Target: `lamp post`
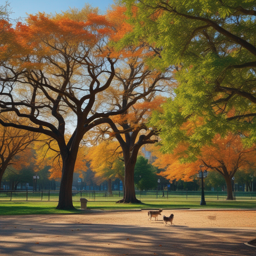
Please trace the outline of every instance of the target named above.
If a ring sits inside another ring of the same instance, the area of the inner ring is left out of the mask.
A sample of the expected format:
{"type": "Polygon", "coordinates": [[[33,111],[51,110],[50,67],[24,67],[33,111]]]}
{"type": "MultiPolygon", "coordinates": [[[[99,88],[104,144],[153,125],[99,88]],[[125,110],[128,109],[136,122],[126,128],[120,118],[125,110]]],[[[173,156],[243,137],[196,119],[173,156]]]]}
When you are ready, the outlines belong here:
{"type": "Polygon", "coordinates": [[[207,170],[203,171],[202,172],[201,167],[204,167],[204,165],[201,165],[200,167],[200,171],[198,172],[197,177],[201,178],[201,200],[200,205],[206,205],[204,193],[204,178],[208,177],[207,176],[207,170]]]}
{"type": "Polygon", "coordinates": [[[232,179],[233,191],[233,199],[235,199],[235,178],[233,175],[232,179]]]}
{"type": "Polygon", "coordinates": [[[37,181],[39,178],[38,174],[37,176],[36,174],[34,177],[33,175],[33,180],[35,180],[35,191],[37,191],[37,181]]]}

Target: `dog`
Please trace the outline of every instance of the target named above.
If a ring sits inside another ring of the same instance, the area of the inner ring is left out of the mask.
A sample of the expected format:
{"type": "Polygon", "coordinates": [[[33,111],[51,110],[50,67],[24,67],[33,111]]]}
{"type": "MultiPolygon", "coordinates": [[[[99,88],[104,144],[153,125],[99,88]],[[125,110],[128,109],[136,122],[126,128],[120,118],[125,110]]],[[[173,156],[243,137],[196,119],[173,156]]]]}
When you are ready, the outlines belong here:
{"type": "Polygon", "coordinates": [[[166,225],[168,221],[169,222],[172,224],[174,217],[174,216],[172,213],[169,217],[163,216],[163,219],[164,221],[166,225]]]}
{"type": "Polygon", "coordinates": [[[161,215],[162,210],[157,210],[159,211],[148,211],[149,220],[151,220],[152,217],[154,217],[156,221],[156,218],[158,219],[158,215],[161,215]]]}

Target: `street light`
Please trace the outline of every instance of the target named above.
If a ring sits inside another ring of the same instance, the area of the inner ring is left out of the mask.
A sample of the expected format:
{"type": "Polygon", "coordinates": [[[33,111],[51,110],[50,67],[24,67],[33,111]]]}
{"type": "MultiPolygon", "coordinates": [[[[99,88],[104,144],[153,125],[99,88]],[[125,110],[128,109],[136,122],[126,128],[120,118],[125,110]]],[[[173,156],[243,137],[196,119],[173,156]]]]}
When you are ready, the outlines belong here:
{"type": "Polygon", "coordinates": [[[39,178],[38,174],[37,176],[36,174],[34,177],[33,175],[33,181],[34,179],[36,183],[35,186],[35,191],[37,191],[37,181],[39,178]]]}
{"type": "Polygon", "coordinates": [[[233,191],[233,199],[235,199],[235,184],[234,180],[235,182],[235,178],[233,175],[232,179],[233,191]]]}
{"type": "Polygon", "coordinates": [[[207,177],[207,170],[203,171],[202,172],[201,167],[204,167],[204,165],[200,165],[200,171],[198,171],[197,177],[201,178],[201,189],[202,187],[201,194],[201,200],[200,205],[206,205],[204,194],[204,183],[203,179],[207,177]]]}

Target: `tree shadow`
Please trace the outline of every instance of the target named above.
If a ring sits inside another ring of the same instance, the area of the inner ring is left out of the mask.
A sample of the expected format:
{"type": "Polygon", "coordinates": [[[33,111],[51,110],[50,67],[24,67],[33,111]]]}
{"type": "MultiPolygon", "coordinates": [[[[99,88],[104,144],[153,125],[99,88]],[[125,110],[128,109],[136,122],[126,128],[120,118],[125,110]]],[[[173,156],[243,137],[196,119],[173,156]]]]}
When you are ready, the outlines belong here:
{"type": "Polygon", "coordinates": [[[39,218],[31,218],[22,216],[18,218],[10,218],[6,221],[2,219],[0,223],[1,236],[0,243],[0,253],[8,255],[20,254],[61,255],[71,255],[75,254],[90,255],[118,255],[122,254],[131,255],[211,255],[255,255],[255,248],[249,247],[243,244],[255,238],[255,233],[253,229],[217,228],[190,228],[180,225],[158,226],[159,222],[155,222],[156,226],[150,227],[146,226],[126,225],[98,224],[89,223],[84,220],[83,223],[51,223],[51,218],[45,216],[44,223],[40,223],[39,218]]]}

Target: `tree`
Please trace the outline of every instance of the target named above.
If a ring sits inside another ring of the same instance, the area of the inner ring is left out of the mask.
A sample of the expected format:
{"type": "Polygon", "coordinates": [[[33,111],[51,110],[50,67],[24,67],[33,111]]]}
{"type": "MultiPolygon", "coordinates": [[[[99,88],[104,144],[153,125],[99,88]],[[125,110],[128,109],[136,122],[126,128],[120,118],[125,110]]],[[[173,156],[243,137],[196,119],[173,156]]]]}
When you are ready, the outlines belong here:
{"type": "MultiPolygon", "coordinates": [[[[169,67],[160,72],[158,69],[150,69],[148,65],[145,61],[145,58],[154,54],[154,50],[146,44],[140,43],[139,44],[126,46],[119,53],[119,58],[123,60],[122,67],[117,71],[115,76],[116,82],[116,87],[105,91],[105,101],[110,103],[110,107],[112,108],[117,106],[120,110],[125,108],[128,109],[121,114],[114,117],[110,117],[107,122],[109,128],[105,128],[101,131],[111,137],[115,137],[119,143],[122,149],[125,168],[124,189],[124,197],[118,202],[131,203],[137,203],[141,202],[135,197],[134,176],[134,170],[138,154],[141,147],[146,144],[155,143],[157,140],[156,135],[156,131],[147,127],[146,123],[153,109],[158,107],[165,100],[158,95],[165,92],[168,94],[173,83],[171,83],[172,76],[171,71],[173,70],[169,67]],[[137,95],[140,95],[140,101],[130,108],[126,108],[127,104],[137,95]]],[[[112,37],[112,44],[116,46],[118,41],[124,36],[126,32],[132,30],[126,21],[126,17],[124,13],[126,9],[122,7],[115,7],[108,15],[109,19],[116,24],[116,29],[117,33],[112,37]]]]}
{"type": "MultiPolygon", "coordinates": [[[[59,146],[56,140],[49,138],[51,137],[41,135],[41,140],[35,143],[34,144],[35,156],[36,162],[35,167],[35,171],[38,172],[46,167],[49,167],[49,179],[60,180],[62,175],[62,171],[63,165],[60,152],[59,146]]],[[[74,172],[79,173],[80,177],[82,174],[82,172],[87,171],[87,167],[85,159],[88,149],[85,145],[80,144],[74,168],[74,172]]],[[[70,139],[71,135],[65,133],[65,140],[67,143],[70,139]]]]}
{"type": "Polygon", "coordinates": [[[236,173],[235,178],[235,182],[238,183],[245,185],[246,187],[245,186],[246,191],[253,191],[253,178],[254,178],[256,173],[255,168],[251,167],[253,168],[251,168],[247,170],[240,170],[236,173]]]}
{"type": "Polygon", "coordinates": [[[6,0],[5,4],[0,6],[0,19],[6,19],[8,18],[8,14],[10,13],[9,7],[11,6],[9,4],[6,0]]]}
{"type": "Polygon", "coordinates": [[[161,168],[166,167],[166,171],[160,173],[171,180],[176,179],[176,180],[181,179],[186,181],[191,180],[191,177],[199,171],[200,165],[204,165],[206,169],[218,172],[225,180],[227,188],[227,200],[233,200],[232,187],[232,178],[239,169],[249,169],[251,166],[256,164],[254,160],[255,158],[255,146],[250,148],[244,148],[240,135],[230,134],[223,138],[219,135],[216,135],[212,142],[212,145],[206,145],[201,148],[200,154],[196,156],[197,160],[193,162],[182,163],[180,159],[182,155],[186,159],[187,150],[187,145],[181,145],[175,150],[174,154],[168,154],[160,156],[155,162],[154,165],[161,168]]]}
{"type": "Polygon", "coordinates": [[[147,190],[152,189],[157,187],[157,177],[156,173],[157,171],[155,167],[148,163],[148,160],[142,156],[139,156],[136,162],[134,174],[134,181],[136,186],[141,190],[147,190]]]}
{"type": "Polygon", "coordinates": [[[87,155],[86,154],[86,159],[89,163],[91,170],[95,173],[95,177],[99,177],[101,180],[108,180],[108,191],[111,196],[112,192],[112,179],[119,178],[124,184],[124,166],[123,161],[124,160],[120,159],[121,155],[120,147],[116,141],[103,141],[95,146],[91,147],[87,155]]]}
{"type": "Polygon", "coordinates": [[[75,21],[65,17],[57,20],[40,13],[36,15],[30,15],[27,20],[27,24],[18,23],[15,29],[11,30],[12,36],[5,46],[5,53],[8,51],[1,66],[0,80],[2,88],[0,95],[0,113],[7,112],[15,112],[21,124],[9,123],[0,118],[1,125],[40,133],[50,137],[57,142],[60,152],[62,164],[62,173],[59,197],[58,209],[72,209],[72,185],[74,168],[82,139],[89,130],[98,125],[109,121],[108,117],[123,114],[141,98],[148,94],[134,94],[126,105],[120,109],[116,106],[108,109],[103,103],[99,108],[97,104],[102,92],[111,87],[119,66],[117,54],[111,55],[113,49],[107,45],[110,36],[114,34],[114,25],[103,16],[95,14],[89,14],[86,21],[75,21]],[[23,125],[22,120],[30,119],[33,125],[23,125]],[[68,124],[72,120],[74,130],[70,133],[68,124]],[[66,141],[66,133],[71,134],[70,139],[66,141]]]}
{"type": "MultiPolygon", "coordinates": [[[[207,188],[209,189],[213,188],[219,191],[222,191],[226,184],[225,180],[222,175],[217,172],[209,172],[207,176],[207,179],[205,179],[205,186],[206,190],[207,188]]],[[[235,176],[236,176],[239,171],[240,170],[238,170],[235,176]]]]}
{"type": "Polygon", "coordinates": [[[23,168],[20,170],[18,170],[11,166],[10,168],[9,166],[3,176],[3,181],[8,181],[10,184],[10,189],[12,190],[16,190],[18,185],[21,183],[28,183],[32,184],[33,182],[33,175],[35,174],[33,168],[33,163],[28,166],[23,168]]]}
{"type": "MultiPolygon", "coordinates": [[[[31,149],[32,145],[31,144],[36,141],[39,137],[39,135],[35,133],[28,131],[19,130],[12,127],[5,127],[0,125],[0,185],[2,180],[2,179],[7,167],[12,165],[16,170],[19,170],[26,166],[28,166],[32,160],[31,159],[32,154],[31,149]]],[[[12,115],[5,115],[1,117],[6,120],[13,120],[12,115]]]]}
{"type": "Polygon", "coordinates": [[[167,1],[155,0],[124,0],[130,11],[130,21],[134,27],[133,32],[129,33],[122,43],[144,41],[155,47],[156,55],[148,61],[152,65],[162,66],[177,65],[177,72],[175,76],[179,85],[175,92],[175,99],[170,99],[166,105],[165,114],[161,116],[162,124],[158,123],[158,127],[161,131],[163,143],[168,151],[177,146],[178,140],[185,137],[179,127],[189,119],[194,121],[199,116],[205,116],[205,124],[194,131],[195,145],[211,140],[216,133],[224,133],[228,130],[234,131],[243,130],[250,130],[249,142],[255,141],[255,76],[256,64],[255,59],[256,53],[255,40],[256,34],[254,29],[255,23],[255,2],[244,0],[234,1],[188,0],[183,2],[176,0],[167,1]],[[170,144],[171,138],[177,138],[176,143],[170,144]]]}

